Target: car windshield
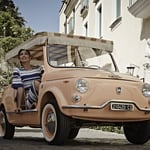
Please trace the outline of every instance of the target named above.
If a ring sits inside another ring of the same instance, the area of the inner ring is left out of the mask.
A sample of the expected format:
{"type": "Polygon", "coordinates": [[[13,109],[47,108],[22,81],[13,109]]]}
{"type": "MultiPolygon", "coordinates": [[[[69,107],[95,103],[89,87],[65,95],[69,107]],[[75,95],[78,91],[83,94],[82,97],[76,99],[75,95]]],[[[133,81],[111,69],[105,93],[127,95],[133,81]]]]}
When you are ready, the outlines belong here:
{"type": "Polygon", "coordinates": [[[82,47],[70,45],[59,45],[56,44],[52,45],[48,45],[47,48],[48,64],[54,67],[71,67],[76,68],[80,67],[84,68],[101,69],[112,71],[115,71],[116,68],[115,67],[110,54],[105,51],[98,49],[87,47],[82,47]]]}

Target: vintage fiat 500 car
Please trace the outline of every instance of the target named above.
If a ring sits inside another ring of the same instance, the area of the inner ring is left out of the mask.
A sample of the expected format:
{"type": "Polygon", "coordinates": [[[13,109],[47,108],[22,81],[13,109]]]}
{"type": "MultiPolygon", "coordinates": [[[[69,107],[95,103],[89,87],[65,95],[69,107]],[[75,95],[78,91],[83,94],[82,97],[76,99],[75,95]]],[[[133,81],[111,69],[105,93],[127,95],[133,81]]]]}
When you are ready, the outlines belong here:
{"type": "Polygon", "coordinates": [[[43,65],[44,71],[40,86],[37,105],[35,109],[25,109],[20,111],[20,113],[16,113],[16,91],[9,85],[4,91],[0,105],[0,132],[1,136],[7,139],[13,138],[16,126],[20,127],[29,126],[33,128],[41,128],[46,141],[51,144],[63,144],[68,139],[72,139],[76,137],[81,127],[99,125],[122,126],[124,130],[124,133],[128,141],[135,144],[143,144],[149,140],[150,134],[150,85],[141,82],[138,78],[125,74],[120,73],[112,55],[113,47],[113,42],[107,40],[59,34],[60,33],[50,33],[44,32],[42,33],[38,33],[29,40],[8,52],[5,59],[11,63],[17,63],[17,53],[22,48],[30,50],[32,57],[32,63],[34,64],[43,65]]]}

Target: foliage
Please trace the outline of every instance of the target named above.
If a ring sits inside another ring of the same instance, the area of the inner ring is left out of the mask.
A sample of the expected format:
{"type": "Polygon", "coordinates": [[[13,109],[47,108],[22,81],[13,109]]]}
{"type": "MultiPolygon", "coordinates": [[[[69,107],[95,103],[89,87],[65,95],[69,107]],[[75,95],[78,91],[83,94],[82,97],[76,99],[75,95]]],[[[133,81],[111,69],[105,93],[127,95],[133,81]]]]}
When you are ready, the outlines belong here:
{"type": "Polygon", "coordinates": [[[94,129],[99,130],[110,132],[122,133],[123,132],[121,127],[119,126],[97,126],[95,127],[94,128],[94,129]]]}
{"type": "Polygon", "coordinates": [[[16,46],[20,43],[20,39],[18,38],[13,38],[9,36],[10,37],[6,37],[2,39],[0,39],[0,44],[3,49],[5,49],[5,52],[9,51],[9,49],[11,49],[15,46],[16,46]]]}
{"type": "Polygon", "coordinates": [[[12,72],[2,72],[0,76],[0,86],[6,86],[11,82],[12,78],[12,72]]]}
{"type": "Polygon", "coordinates": [[[25,23],[26,23],[25,19],[21,16],[21,13],[17,10],[19,10],[18,7],[15,6],[12,0],[0,0],[0,91],[2,87],[7,85],[10,83],[11,79],[11,72],[6,70],[3,70],[3,68],[7,68],[7,66],[3,67],[2,68],[2,64],[8,64],[4,63],[5,53],[12,49],[23,42],[24,41],[31,37],[33,37],[32,36],[34,32],[30,27],[25,27],[25,23]]]}
{"type": "Polygon", "coordinates": [[[29,27],[25,27],[25,22],[26,22],[24,18],[22,17],[20,11],[19,13],[19,8],[15,6],[12,0],[0,0],[0,43],[1,47],[0,48],[3,48],[5,52],[6,52],[18,45],[32,36],[34,31],[29,27]]]}
{"type": "Polygon", "coordinates": [[[11,15],[15,20],[18,26],[19,24],[20,27],[24,26],[26,21],[25,20],[21,15],[21,13],[19,11],[18,7],[15,6],[12,0],[0,0],[0,11],[7,12],[9,12],[11,15]]]}
{"type": "Polygon", "coordinates": [[[3,48],[5,52],[7,52],[11,49],[18,45],[22,42],[26,40],[32,36],[33,34],[33,30],[29,27],[27,28],[23,26],[24,27],[21,27],[17,24],[15,19],[11,16],[9,12],[6,12],[0,11],[0,41],[1,48],[3,48]]]}

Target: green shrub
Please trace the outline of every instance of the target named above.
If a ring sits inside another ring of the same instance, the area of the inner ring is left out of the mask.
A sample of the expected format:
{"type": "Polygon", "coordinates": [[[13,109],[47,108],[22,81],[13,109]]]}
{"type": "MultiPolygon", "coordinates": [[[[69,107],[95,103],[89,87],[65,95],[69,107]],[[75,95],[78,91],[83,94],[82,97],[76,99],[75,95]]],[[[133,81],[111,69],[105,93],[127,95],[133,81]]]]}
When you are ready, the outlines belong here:
{"type": "Polygon", "coordinates": [[[118,134],[123,133],[121,126],[96,126],[94,127],[93,128],[93,129],[105,131],[110,132],[120,133],[118,134]]]}

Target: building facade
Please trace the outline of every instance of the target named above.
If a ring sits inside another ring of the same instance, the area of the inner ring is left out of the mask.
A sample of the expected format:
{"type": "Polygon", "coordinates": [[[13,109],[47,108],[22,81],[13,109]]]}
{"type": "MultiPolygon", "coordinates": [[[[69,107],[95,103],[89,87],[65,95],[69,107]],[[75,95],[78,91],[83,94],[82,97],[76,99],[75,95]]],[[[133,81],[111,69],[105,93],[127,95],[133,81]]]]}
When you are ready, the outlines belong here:
{"type": "MultiPolygon", "coordinates": [[[[148,72],[149,68],[147,67],[149,63],[149,58],[150,54],[149,51],[148,38],[143,37],[143,18],[137,17],[132,13],[134,4],[138,1],[137,0],[62,0],[62,6],[60,10],[60,20],[59,31],[60,33],[80,35],[91,37],[101,38],[111,40],[114,42],[114,50],[113,54],[116,60],[121,72],[125,73],[132,70],[127,70],[127,68],[134,67],[134,75],[139,77],[148,80],[148,72]]],[[[139,1],[144,1],[140,0],[139,1]]]]}

